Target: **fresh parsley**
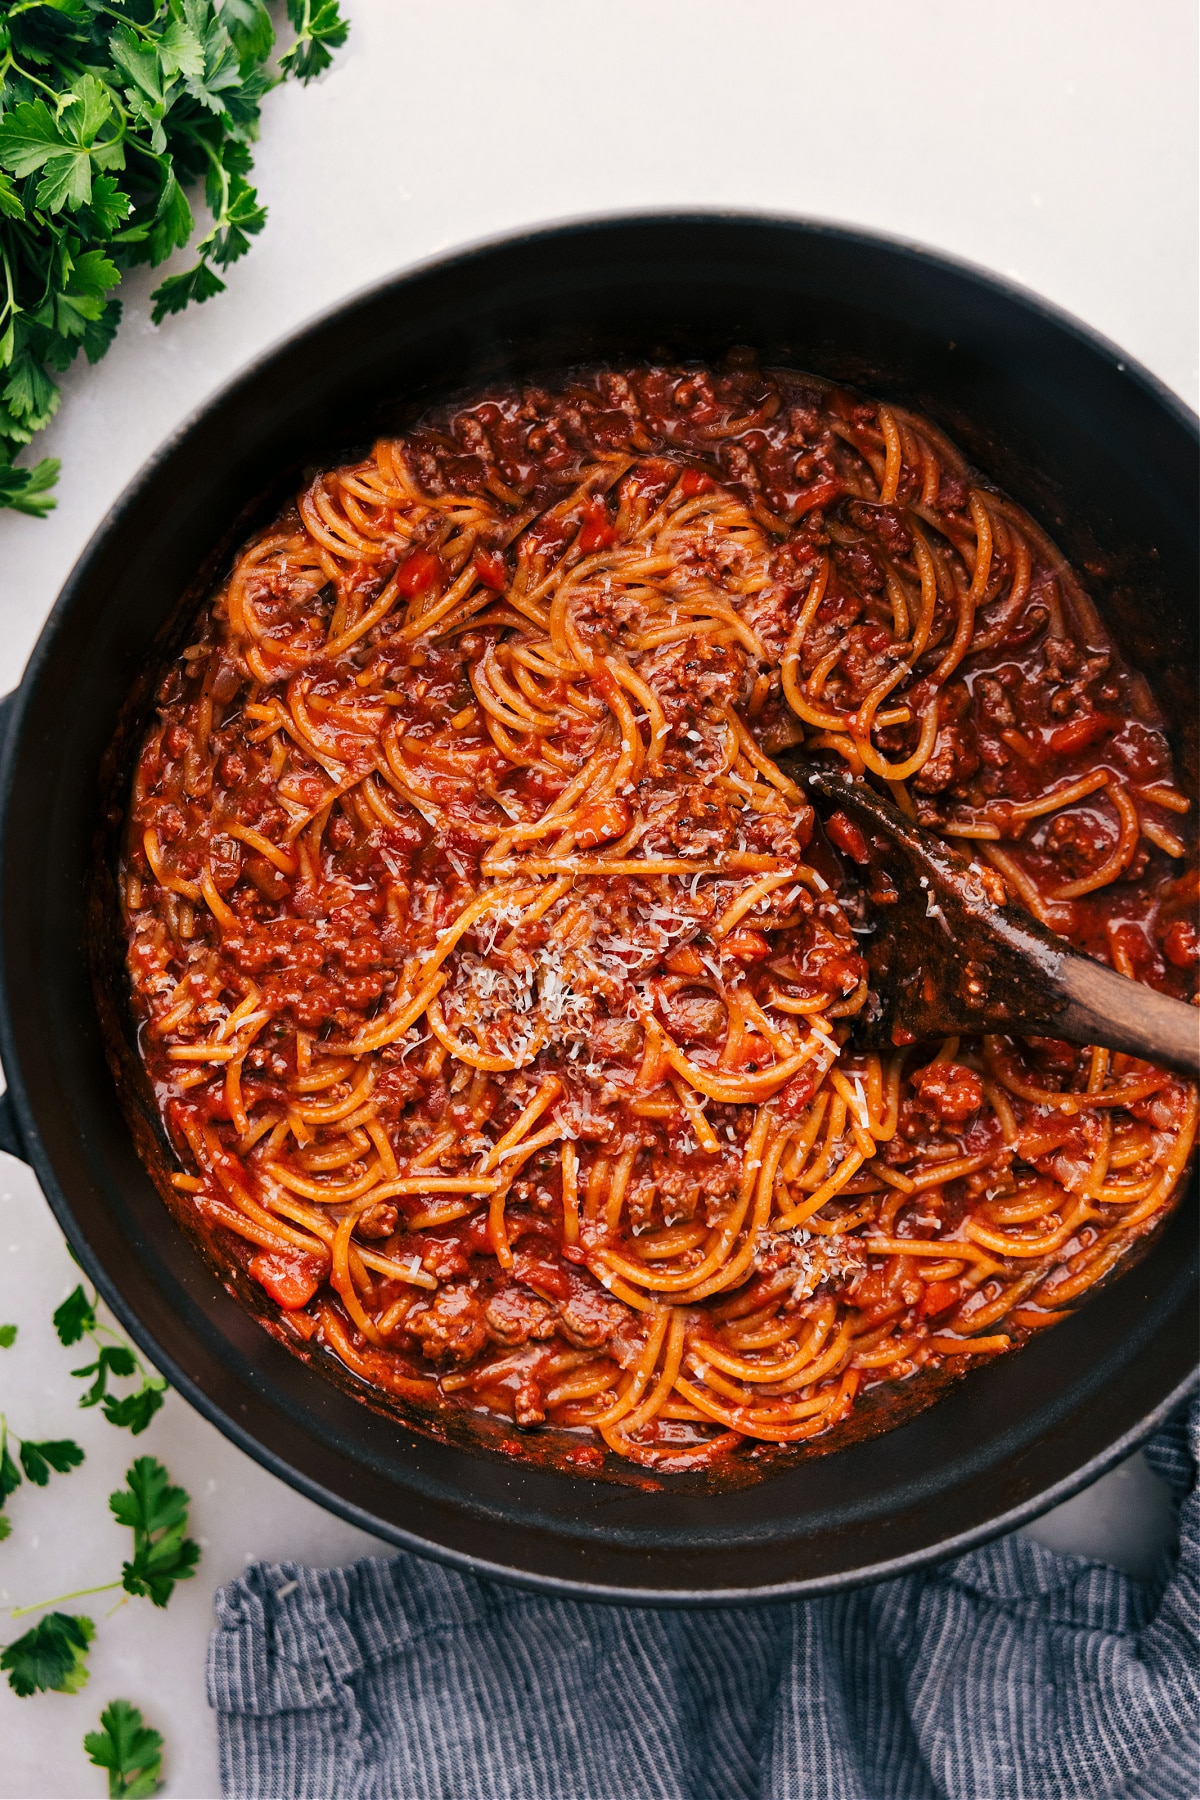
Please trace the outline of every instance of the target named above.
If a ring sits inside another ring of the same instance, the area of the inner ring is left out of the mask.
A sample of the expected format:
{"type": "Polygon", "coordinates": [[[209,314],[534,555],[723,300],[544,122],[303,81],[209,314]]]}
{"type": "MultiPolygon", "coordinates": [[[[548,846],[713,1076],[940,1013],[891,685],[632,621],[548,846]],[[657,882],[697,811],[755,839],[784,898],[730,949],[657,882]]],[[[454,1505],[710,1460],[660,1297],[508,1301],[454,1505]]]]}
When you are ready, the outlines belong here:
{"type": "Polygon", "coordinates": [[[0,1348],[6,1349],[12,1346],[16,1340],[18,1329],[17,1325],[9,1323],[0,1325],[0,1348]]]}
{"type": "Polygon", "coordinates": [[[162,282],[153,295],[154,322],[223,291],[221,273],[247,251],[267,216],[249,179],[262,98],[289,75],[305,84],[327,67],[349,31],[336,0],[287,0],[286,13],[297,35],[272,72],[275,29],[264,0],[5,0],[0,9],[0,505],[42,518],[50,508],[59,465],[55,458],[18,468],[15,457],[53,417],[60,400],[56,379],[82,351],[94,363],[106,352],[120,321],[120,302],[113,296],[124,270],[140,262],[157,266],[192,239],[196,225],[187,193],[201,182],[212,225],[197,241],[194,266],[162,282]]]}
{"type": "Polygon", "coordinates": [[[47,1486],[51,1470],[65,1474],[84,1460],[84,1454],[79,1445],[72,1440],[21,1441],[19,1452],[21,1466],[28,1480],[38,1486],[47,1486]]]}
{"type": "Polygon", "coordinates": [[[324,71],[332,62],[331,52],[345,43],[349,25],[340,16],[337,0],[287,0],[288,18],[297,31],[297,39],[281,59],[280,67],[285,76],[292,75],[305,83],[324,71]]]}
{"type": "Polygon", "coordinates": [[[12,1609],[13,1618],[83,1597],[124,1588],[126,1595],[147,1597],[158,1607],[166,1607],[177,1582],[192,1577],[200,1557],[200,1546],[186,1535],[190,1497],[183,1488],[171,1484],[167,1469],[153,1457],[140,1457],[127,1470],[125,1487],[109,1495],[109,1507],[117,1521],[133,1531],[133,1556],[123,1564],[120,1579],[63,1594],[41,1602],[12,1609]]]}
{"type": "MultiPolygon", "coordinates": [[[[66,1473],[84,1462],[84,1451],[71,1439],[51,1440],[23,1439],[10,1429],[5,1414],[0,1413],[0,1509],[24,1478],[36,1486],[48,1485],[51,1472],[66,1473]],[[15,1459],[10,1446],[15,1444],[18,1450],[15,1459]]],[[[11,1524],[0,1510],[0,1541],[10,1534],[11,1524]]]]}
{"type": "Polygon", "coordinates": [[[147,1370],[134,1351],[97,1317],[97,1295],[89,1298],[81,1284],[65,1299],[52,1316],[60,1341],[68,1347],[88,1337],[96,1349],[96,1360],[70,1372],[76,1377],[91,1380],[91,1385],[78,1404],[85,1408],[99,1404],[109,1423],[129,1429],[134,1436],[143,1432],[163,1403],[165,1379],[147,1370]],[[108,1391],[109,1378],[124,1379],[139,1375],[141,1384],[132,1392],[122,1397],[108,1391]]]}
{"type": "Polygon", "coordinates": [[[93,1764],[107,1771],[109,1800],[126,1797],[130,1800],[144,1800],[157,1793],[161,1785],[163,1738],[159,1732],[146,1725],[140,1710],[127,1701],[116,1699],[101,1713],[101,1730],[85,1734],[83,1746],[93,1764]]]}
{"type": "Polygon", "coordinates": [[[199,1544],[185,1536],[190,1495],[180,1487],[171,1485],[167,1469],[153,1457],[141,1457],[128,1469],[125,1488],[110,1495],[109,1505],[116,1519],[134,1532],[134,1558],[123,1564],[121,1584],[130,1595],[145,1595],[158,1607],[165,1607],[178,1581],[192,1577],[200,1557],[199,1544]]]}
{"type": "Polygon", "coordinates": [[[82,1286],[78,1285],[53,1313],[53,1322],[61,1343],[68,1347],[80,1341],[85,1333],[92,1334],[97,1326],[95,1295],[89,1300],[82,1286]]]}
{"type": "Polygon", "coordinates": [[[0,1655],[0,1670],[7,1672],[10,1687],[19,1697],[27,1697],[38,1691],[77,1692],[87,1681],[86,1653],[94,1634],[94,1624],[88,1617],[52,1612],[39,1621],[37,1625],[6,1647],[0,1655]]]}

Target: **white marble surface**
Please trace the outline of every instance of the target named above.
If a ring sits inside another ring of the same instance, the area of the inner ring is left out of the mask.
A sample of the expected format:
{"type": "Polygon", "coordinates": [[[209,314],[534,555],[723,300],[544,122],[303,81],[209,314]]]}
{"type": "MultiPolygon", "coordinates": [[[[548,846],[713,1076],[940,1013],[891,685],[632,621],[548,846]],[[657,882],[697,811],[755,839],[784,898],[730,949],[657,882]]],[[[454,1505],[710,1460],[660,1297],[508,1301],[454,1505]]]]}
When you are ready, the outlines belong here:
{"type": "MultiPolygon", "coordinates": [[[[876,227],[966,256],[1023,282],[1106,333],[1196,404],[1196,20],[1190,0],[1012,0],[1003,8],[939,0],[848,0],[820,9],[807,0],[608,0],[603,8],[577,0],[347,0],[353,35],[330,75],[308,92],[286,90],[269,99],[257,166],[270,224],[222,297],[156,330],[149,323],[145,274],[127,284],[125,327],[105,362],[67,377],[63,409],[40,449],[64,458],[59,510],[44,524],[0,512],[0,692],[15,684],[63,578],[111,503],[165,434],[261,348],[351,291],[441,249],[525,223],[626,207],[690,204],[785,210],[876,227]]],[[[114,1694],[131,1697],[168,1736],[167,1794],[208,1800],[218,1792],[214,1735],[203,1699],[202,1670],[213,1588],[259,1556],[338,1562],[375,1546],[260,1470],[175,1397],[140,1440],[76,1409],[75,1354],[57,1345],[48,1317],[75,1275],[31,1175],[0,1157],[0,1319],[20,1323],[18,1345],[0,1354],[0,1397],[15,1427],[39,1435],[76,1435],[88,1453],[83,1468],[8,1502],[15,1533],[0,1549],[0,1602],[5,1608],[117,1573],[128,1542],[104,1504],[135,1452],[157,1453],[194,1496],[192,1528],[205,1546],[200,1572],[162,1612],[132,1600],[109,1619],[99,1601],[91,1682],[81,1695],[17,1699],[0,1687],[0,1796],[100,1795],[104,1778],[85,1762],[80,1738],[114,1694]]],[[[1043,1539],[1141,1567],[1169,1526],[1160,1490],[1137,1458],[1037,1528],[1043,1539]]]]}

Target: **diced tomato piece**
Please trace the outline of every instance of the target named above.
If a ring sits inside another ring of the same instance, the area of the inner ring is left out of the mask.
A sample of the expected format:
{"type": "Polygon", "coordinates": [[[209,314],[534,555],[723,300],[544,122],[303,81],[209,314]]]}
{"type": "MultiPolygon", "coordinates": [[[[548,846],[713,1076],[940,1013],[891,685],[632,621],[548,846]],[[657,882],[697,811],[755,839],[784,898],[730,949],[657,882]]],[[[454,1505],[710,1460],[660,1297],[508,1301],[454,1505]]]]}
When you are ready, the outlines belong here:
{"type": "Polygon", "coordinates": [[[586,510],[578,541],[578,547],[585,554],[594,553],[613,544],[617,535],[615,526],[610,521],[603,501],[594,501],[586,510]]]}
{"type": "Polygon", "coordinates": [[[489,551],[477,551],[473,559],[474,568],[481,582],[486,586],[501,593],[506,588],[508,577],[504,558],[499,552],[489,551]]]}
{"type": "Polygon", "coordinates": [[[845,814],[839,810],[832,815],[825,825],[826,835],[832,843],[860,865],[866,865],[869,860],[869,850],[866,838],[860,827],[845,814]]]}
{"type": "Polygon", "coordinates": [[[684,471],[680,481],[680,489],[683,496],[692,497],[711,491],[715,486],[713,479],[701,469],[689,468],[684,471]]]}
{"type": "Polygon", "coordinates": [[[816,1077],[807,1070],[802,1070],[785,1084],[774,1101],[774,1110],[781,1120],[790,1120],[798,1118],[808,1105],[816,1091],[816,1077]]]}
{"type": "Polygon", "coordinates": [[[322,1271],[312,1258],[299,1251],[264,1251],[254,1255],[249,1264],[249,1273],[278,1305],[287,1310],[297,1310],[306,1306],[316,1292],[322,1278],[322,1271]]]}
{"type": "Polygon", "coordinates": [[[1080,716],[1050,731],[1047,740],[1048,747],[1055,755],[1066,755],[1087,748],[1120,727],[1122,721],[1117,717],[1104,713],[1092,713],[1080,716]]]}
{"type": "Polygon", "coordinates": [[[1170,925],[1164,934],[1162,942],[1165,956],[1173,966],[1183,969],[1200,960],[1200,936],[1193,925],[1185,920],[1177,920],[1170,925]]]}
{"type": "Polygon", "coordinates": [[[738,1068],[752,1067],[759,1070],[769,1067],[774,1057],[773,1048],[764,1037],[752,1032],[747,1032],[738,1045],[734,1060],[738,1068]]]}
{"type": "Polygon", "coordinates": [[[579,848],[584,849],[621,837],[631,828],[631,814],[629,806],[623,800],[611,799],[587,806],[583,809],[576,827],[576,843],[579,848]]]}
{"type": "Polygon", "coordinates": [[[699,976],[705,972],[705,966],[697,950],[691,944],[674,949],[666,959],[666,965],[674,974],[686,976],[699,976]]]}
{"type": "Polygon", "coordinates": [[[744,962],[753,962],[763,960],[772,953],[769,941],[761,931],[747,927],[736,927],[723,939],[721,947],[724,953],[744,962]]]}
{"type": "MultiPolygon", "coordinates": [[[[568,1300],[572,1292],[571,1282],[559,1263],[549,1254],[541,1255],[519,1248],[515,1250],[514,1280],[545,1298],[561,1302],[568,1300]]],[[[533,1242],[540,1244],[544,1241],[534,1238],[533,1242]]]]}
{"type": "Polygon", "coordinates": [[[1056,1120],[1047,1120],[1035,1123],[1027,1123],[1020,1128],[1017,1151],[1023,1160],[1031,1162],[1038,1158],[1046,1156],[1068,1144],[1083,1150],[1088,1149],[1076,1120],[1061,1117],[1056,1120]]]}
{"type": "Polygon", "coordinates": [[[921,1315],[925,1317],[935,1316],[945,1311],[957,1301],[960,1295],[960,1284],[956,1281],[934,1281],[926,1285],[920,1308],[921,1315]]]}
{"type": "Polygon", "coordinates": [[[831,504],[842,492],[841,483],[834,477],[822,476],[805,489],[800,492],[792,508],[790,517],[795,520],[813,510],[831,504]]]}
{"type": "Polygon", "coordinates": [[[419,550],[412,553],[400,567],[395,578],[397,588],[400,593],[411,597],[435,585],[443,573],[443,566],[439,558],[427,552],[419,550]]]}

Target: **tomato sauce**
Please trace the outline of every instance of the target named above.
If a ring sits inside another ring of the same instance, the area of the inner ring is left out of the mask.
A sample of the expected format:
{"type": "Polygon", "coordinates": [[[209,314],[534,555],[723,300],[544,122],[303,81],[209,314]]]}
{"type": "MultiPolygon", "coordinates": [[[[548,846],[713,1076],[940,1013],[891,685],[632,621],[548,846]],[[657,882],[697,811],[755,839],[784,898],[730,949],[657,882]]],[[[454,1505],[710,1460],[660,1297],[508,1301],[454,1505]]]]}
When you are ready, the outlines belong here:
{"type": "Polygon", "coordinates": [[[839,1442],[866,1396],[1005,1352],[1048,1326],[1141,1246],[1173,1205],[1195,1133],[1196,1092],[1165,1070],[1048,1040],[947,1040],[882,1056],[856,1049],[852,1024],[869,999],[860,939],[887,878],[844,813],[819,827],[793,776],[808,754],[834,755],[987,866],[989,877],[1088,954],[1180,998],[1195,999],[1197,874],[1192,816],[1151,698],[1115,655],[1078,578],[1030,518],[979,479],[928,420],[736,355],[725,368],[587,369],[438,411],[356,464],[323,472],[238,557],[161,683],[132,784],[120,879],[139,1048],[178,1170],[169,1179],[216,1255],[242,1267],[289,1338],[344,1364],[373,1396],[431,1430],[451,1412],[515,1424],[514,1447],[600,1473],[620,1458],[663,1472],[723,1467],[777,1445],[839,1442]]]}

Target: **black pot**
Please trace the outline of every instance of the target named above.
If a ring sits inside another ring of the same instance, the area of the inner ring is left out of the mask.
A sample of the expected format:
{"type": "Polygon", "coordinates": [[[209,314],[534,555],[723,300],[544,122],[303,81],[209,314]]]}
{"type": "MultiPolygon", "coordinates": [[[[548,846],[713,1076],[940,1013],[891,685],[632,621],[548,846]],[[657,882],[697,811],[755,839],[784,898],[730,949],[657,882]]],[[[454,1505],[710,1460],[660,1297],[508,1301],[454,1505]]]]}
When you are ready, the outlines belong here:
{"type": "Polygon", "coordinates": [[[426,1555],[555,1592],[674,1605],[806,1595],[892,1574],[965,1550],[1061,1501],[1131,1451],[1179,1402],[1193,1378],[1196,1280],[1196,1184],[1142,1261],[1045,1337],[956,1383],[939,1403],[893,1431],[792,1465],[754,1485],[712,1494],[667,1478],[655,1492],[556,1473],[423,1438],[373,1411],[271,1339],[230,1295],[169,1214],[138,1157],[106,1062],[88,970],[84,892],[101,806],[97,775],[127,692],[147,666],[156,635],[215,551],[246,529],[248,500],[273,499],[306,461],[325,461],[455,388],[564,361],[663,353],[717,356],[732,343],[754,344],[765,358],[853,383],[932,415],[987,474],[1037,517],[1082,570],[1123,654],[1150,678],[1194,778],[1197,645],[1197,448],[1195,420],[1156,381],[1069,319],[973,270],[886,240],[796,221],[686,214],[597,221],[514,237],[435,262],[352,301],[264,357],[174,436],[104,521],[61,595],[11,705],[3,752],[0,1043],[8,1084],[0,1142],[31,1163],[80,1261],[135,1341],[193,1404],[264,1466],[351,1521],[426,1555]]]}

